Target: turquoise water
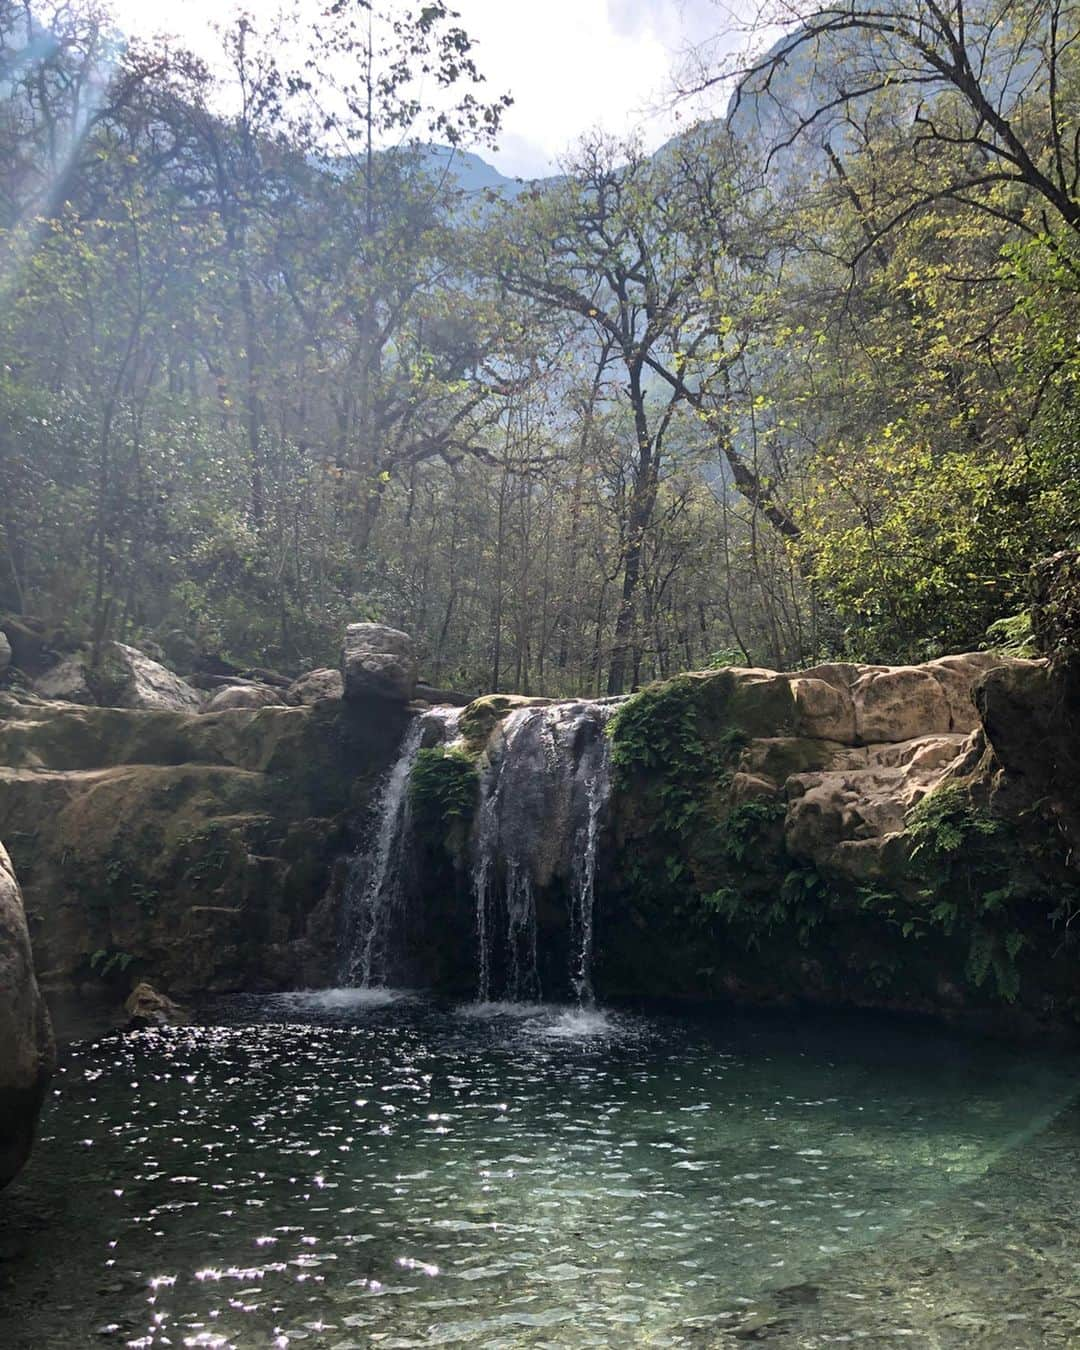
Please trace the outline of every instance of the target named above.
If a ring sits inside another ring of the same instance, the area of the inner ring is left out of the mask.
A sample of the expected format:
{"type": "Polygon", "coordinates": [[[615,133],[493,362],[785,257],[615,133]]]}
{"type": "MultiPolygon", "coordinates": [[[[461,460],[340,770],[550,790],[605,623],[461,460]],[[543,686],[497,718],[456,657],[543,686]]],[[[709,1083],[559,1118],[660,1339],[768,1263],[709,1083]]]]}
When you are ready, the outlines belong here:
{"type": "Polygon", "coordinates": [[[446,1007],[382,990],[234,999],[203,1011],[204,1026],[108,1036],[73,1047],[57,1080],[31,1168],[0,1202],[8,1236],[0,1251],[0,1344],[10,1347],[105,1345],[254,1347],[583,1346],[834,1345],[1014,1346],[1080,1343],[1080,1192],[1074,1059],[963,1039],[930,1026],[861,1017],[685,1017],[533,1007],[446,1007]]]}

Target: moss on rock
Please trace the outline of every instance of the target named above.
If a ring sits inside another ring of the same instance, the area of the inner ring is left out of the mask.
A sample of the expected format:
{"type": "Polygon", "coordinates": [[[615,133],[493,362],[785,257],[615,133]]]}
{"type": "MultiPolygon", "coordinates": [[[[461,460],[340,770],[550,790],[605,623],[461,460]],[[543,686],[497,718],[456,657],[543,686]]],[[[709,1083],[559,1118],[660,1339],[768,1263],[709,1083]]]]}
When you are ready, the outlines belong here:
{"type": "Polygon", "coordinates": [[[463,711],[458,725],[458,732],[469,752],[476,755],[482,752],[496,726],[506,717],[519,708],[550,705],[553,700],[510,694],[489,694],[476,699],[467,705],[463,711]]]}
{"type": "Polygon", "coordinates": [[[372,787],[395,753],[408,713],[402,709],[326,702],[303,708],[273,707],[205,715],[32,705],[9,709],[0,731],[0,824],[24,877],[27,909],[42,978],[51,986],[123,980],[149,976],[180,995],[199,991],[318,983],[332,976],[335,957],[334,887],[340,884],[336,864],[367,807],[372,787]]]}

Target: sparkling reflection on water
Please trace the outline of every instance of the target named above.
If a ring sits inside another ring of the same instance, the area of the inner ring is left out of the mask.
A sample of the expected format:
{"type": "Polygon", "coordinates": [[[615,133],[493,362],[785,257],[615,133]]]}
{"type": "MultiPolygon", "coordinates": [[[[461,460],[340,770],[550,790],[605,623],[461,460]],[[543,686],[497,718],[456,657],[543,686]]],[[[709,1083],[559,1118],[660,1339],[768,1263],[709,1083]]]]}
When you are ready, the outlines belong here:
{"type": "MultiPolygon", "coordinates": [[[[206,1025],[109,1037],[74,1047],[60,1077],[35,1158],[12,1203],[24,1213],[45,1206],[12,1270],[24,1298],[0,1324],[3,1345],[256,1346],[701,1346],[768,1338],[771,1344],[990,1344],[1049,1344],[1046,1321],[1028,1324],[1000,1286],[1007,1260],[953,1311],[955,1341],[920,1328],[919,1279],[933,1285],[943,1258],[984,1211],[1015,1215],[1034,1202],[1020,1159],[1071,1157],[1051,1123],[1074,1097],[1073,1061],[965,1041],[925,1027],[859,1019],[694,1019],[520,1005],[442,1008],[397,991],[338,991],[231,1000],[206,1012],[206,1025]],[[962,1316],[989,1319],[982,1342],[962,1316]]],[[[1003,1255],[1018,1235],[996,1234],[1003,1255]]],[[[942,1290],[963,1285],[945,1269],[942,1290]]],[[[1027,1164],[1045,1179],[1046,1159],[1027,1164]]]]}

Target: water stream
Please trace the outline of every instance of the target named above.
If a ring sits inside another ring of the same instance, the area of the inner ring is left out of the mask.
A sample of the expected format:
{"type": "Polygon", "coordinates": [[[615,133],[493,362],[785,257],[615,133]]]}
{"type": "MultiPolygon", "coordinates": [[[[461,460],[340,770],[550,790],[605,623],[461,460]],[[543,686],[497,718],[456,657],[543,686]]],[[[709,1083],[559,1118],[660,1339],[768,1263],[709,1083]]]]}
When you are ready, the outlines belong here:
{"type": "Polygon", "coordinates": [[[592,963],[597,856],[604,815],[610,793],[609,749],[604,727],[614,709],[613,702],[576,702],[518,709],[505,720],[490,749],[474,831],[472,876],[478,944],[478,1001],[483,1004],[498,996],[514,1001],[534,1001],[544,996],[538,958],[539,930],[538,895],[559,883],[567,895],[568,917],[567,962],[569,986],[582,1004],[592,1003],[592,963]]]}
{"type": "Polygon", "coordinates": [[[454,739],[461,709],[450,707],[436,707],[414,717],[406,729],[398,755],[376,793],[374,810],[375,830],[373,841],[350,859],[344,898],[344,927],[339,967],[344,983],[366,988],[384,985],[390,976],[395,921],[400,919],[411,881],[409,848],[412,824],[409,796],[410,777],[421,747],[454,739]]]}
{"type": "Polygon", "coordinates": [[[8,1350],[85,1346],[404,1350],[408,1347],[721,1347],[765,1339],[770,1346],[1066,1347],[1080,1342],[1075,1252],[1080,1248],[1080,1128],[1074,1060],[1031,1049],[1018,1051],[887,1018],[746,1015],[711,1019],[545,1005],[438,1006],[387,989],[234,998],[204,1010],[200,1026],[116,1035],[74,1046],[56,1080],[30,1169],[0,1199],[0,1343],[8,1350]]]}

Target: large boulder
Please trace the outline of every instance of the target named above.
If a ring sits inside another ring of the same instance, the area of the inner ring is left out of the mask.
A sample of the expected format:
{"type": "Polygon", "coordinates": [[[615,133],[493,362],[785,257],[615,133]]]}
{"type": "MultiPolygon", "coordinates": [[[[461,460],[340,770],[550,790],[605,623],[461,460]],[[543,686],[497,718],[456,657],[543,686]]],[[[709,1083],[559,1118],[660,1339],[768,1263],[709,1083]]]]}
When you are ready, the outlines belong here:
{"type": "Polygon", "coordinates": [[[303,706],[308,706],[324,699],[338,700],[342,698],[344,693],[344,681],[341,672],[330,668],[323,668],[310,671],[290,684],[285,701],[303,706]]]}
{"type": "Polygon", "coordinates": [[[286,702],[279,691],[266,686],[251,684],[228,686],[217,691],[206,704],[203,710],[208,713],[239,709],[257,709],[270,706],[281,706],[286,702]]]}
{"type": "Polygon", "coordinates": [[[100,663],[95,669],[90,652],[82,651],[66,657],[32,683],[34,692],[46,699],[97,706],[162,711],[197,712],[202,704],[201,694],[188,683],[137,648],[112,641],[104,646],[100,663]]]}
{"type": "Polygon", "coordinates": [[[856,720],[854,703],[849,688],[814,676],[791,679],[801,733],[806,737],[833,741],[848,745],[856,744],[856,720]]]}
{"type": "Polygon", "coordinates": [[[6,614],[0,616],[0,631],[6,639],[11,651],[11,665],[27,677],[39,676],[57,662],[57,651],[69,650],[70,646],[63,631],[52,629],[42,620],[29,616],[17,616],[6,614]]]}
{"type": "MultiPolygon", "coordinates": [[[[336,971],[342,864],[387,767],[396,760],[409,713],[405,705],[380,704],[378,712],[325,700],[309,707],[274,706],[203,715],[0,700],[0,836],[9,842],[23,891],[40,987],[46,992],[84,990],[119,1001],[137,975],[178,1001],[227,990],[310,987],[331,982],[336,971]]],[[[0,1057],[6,1050],[6,1030],[0,1022],[0,1057]]]]}
{"type": "Polygon", "coordinates": [[[96,704],[97,700],[89,682],[88,659],[85,654],[77,653],[63,658],[43,674],[32,681],[32,690],[43,699],[88,705],[96,704]]]}
{"type": "Polygon", "coordinates": [[[417,662],[412,638],[403,632],[377,623],[355,623],[347,626],[342,656],[342,668],[345,699],[373,698],[405,703],[413,698],[417,681],[417,662]]]}
{"type": "Polygon", "coordinates": [[[201,695],[174,673],[136,648],[119,643],[112,643],[107,650],[106,661],[111,667],[110,674],[116,679],[118,700],[115,706],[137,709],[189,712],[198,711],[201,705],[201,695]]]}
{"type": "Polygon", "coordinates": [[[949,702],[941,683],[924,667],[895,667],[880,671],[871,671],[859,678],[853,688],[856,737],[861,744],[896,743],[909,741],[923,736],[950,733],[952,725],[949,702]]]}
{"type": "Polygon", "coordinates": [[[54,1047],[49,1015],[36,983],[22,895],[7,852],[0,844],[0,1186],[6,1185],[24,1165],[31,1150],[37,1117],[54,1062],[54,1047]]]}

